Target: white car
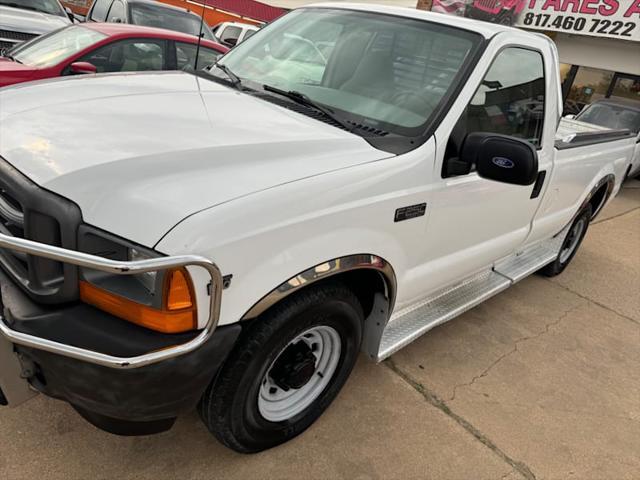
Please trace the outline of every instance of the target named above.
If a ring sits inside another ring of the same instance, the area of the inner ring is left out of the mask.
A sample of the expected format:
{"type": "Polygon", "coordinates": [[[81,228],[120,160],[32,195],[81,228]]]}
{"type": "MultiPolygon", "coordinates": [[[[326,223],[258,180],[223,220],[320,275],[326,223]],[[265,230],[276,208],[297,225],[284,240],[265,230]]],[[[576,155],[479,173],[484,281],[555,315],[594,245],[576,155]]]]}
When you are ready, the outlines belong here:
{"type": "Polygon", "coordinates": [[[218,24],[212,28],[214,35],[224,44],[230,47],[232,47],[240,43],[259,31],[259,27],[249,24],[238,22],[225,22],[218,24]]]}
{"type": "Polygon", "coordinates": [[[283,443],[307,429],[331,403],[347,380],[360,351],[380,362],[432,328],[451,319],[540,269],[547,275],[558,275],[572,261],[591,221],[619,189],[635,145],[635,135],[623,131],[564,132],[556,139],[562,104],[557,51],[549,38],[493,24],[402,8],[327,4],[292,11],[225,55],[210,73],[109,74],[63,81],[54,80],[0,90],[0,196],[3,317],[0,321],[0,384],[4,402],[15,406],[37,392],[68,402],[90,423],[116,434],[146,434],[169,429],[177,416],[197,406],[204,423],[226,446],[241,452],[255,452],[283,443]],[[323,74],[309,79],[306,69],[289,70],[282,65],[305,63],[300,48],[309,52],[309,71],[324,67],[323,74]],[[308,44],[322,43],[323,62],[308,44]]]}
{"type": "Polygon", "coordinates": [[[0,0],[0,51],[7,51],[19,43],[30,40],[38,36],[63,27],[71,23],[73,15],[70,10],[63,7],[58,0],[0,0]]]}

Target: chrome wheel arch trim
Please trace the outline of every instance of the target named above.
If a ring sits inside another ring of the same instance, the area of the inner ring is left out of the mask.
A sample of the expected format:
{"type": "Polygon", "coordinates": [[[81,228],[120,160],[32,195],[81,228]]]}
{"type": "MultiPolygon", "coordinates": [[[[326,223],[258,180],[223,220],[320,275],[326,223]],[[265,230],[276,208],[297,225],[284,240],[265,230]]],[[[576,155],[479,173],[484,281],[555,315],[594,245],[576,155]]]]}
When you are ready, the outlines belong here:
{"type": "Polygon", "coordinates": [[[397,283],[395,273],[391,265],[381,257],[371,254],[355,254],[329,260],[314,266],[288,279],[259,300],[242,316],[241,321],[255,318],[291,294],[319,281],[340,274],[356,270],[373,270],[381,274],[386,290],[385,294],[389,302],[389,312],[393,311],[397,290],[397,283]]]}

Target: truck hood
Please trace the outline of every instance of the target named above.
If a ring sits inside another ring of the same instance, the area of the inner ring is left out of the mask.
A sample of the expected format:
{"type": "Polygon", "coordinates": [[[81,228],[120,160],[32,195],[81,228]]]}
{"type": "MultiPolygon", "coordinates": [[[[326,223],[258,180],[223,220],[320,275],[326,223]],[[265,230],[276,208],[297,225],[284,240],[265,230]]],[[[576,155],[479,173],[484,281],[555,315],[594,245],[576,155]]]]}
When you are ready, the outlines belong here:
{"type": "Polygon", "coordinates": [[[0,90],[0,156],[37,184],[77,203],[86,222],[147,246],[153,246],[174,225],[195,212],[247,195],[300,179],[384,158],[390,155],[372,147],[360,137],[300,114],[202,78],[180,72],[162,72],[150,74],[122,74],[74,77],[21,84],[0,90]]]}
{"type": "Polygon", "coordinates": [[[0,29],[25,33],[40,35],[65,26],[72,22],[66,17],[55,15],[5,6],[0,6],[0,29]]]}

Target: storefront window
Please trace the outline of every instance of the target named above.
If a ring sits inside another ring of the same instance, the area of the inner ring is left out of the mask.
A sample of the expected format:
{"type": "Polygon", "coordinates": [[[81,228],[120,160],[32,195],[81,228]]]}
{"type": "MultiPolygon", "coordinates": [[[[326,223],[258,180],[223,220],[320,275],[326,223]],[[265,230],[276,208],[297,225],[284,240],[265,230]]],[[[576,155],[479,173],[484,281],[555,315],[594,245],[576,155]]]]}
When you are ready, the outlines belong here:
{"type": "Polygon", "coordinates": [[[612,80],[614,76],[614,72],[584,67],[579,67],[576,75],[565,102],[565,109],[564,114],[576,114],[580,112],[584,106],[594,101],[605,97],[606,96],[612,80]]]}
{"type": "Polygon", "coordinates": [[[611,93],[611,98],[619,98],[634,99],[640,101],[640,77],[617,77],[614,83],[611,93]]]}

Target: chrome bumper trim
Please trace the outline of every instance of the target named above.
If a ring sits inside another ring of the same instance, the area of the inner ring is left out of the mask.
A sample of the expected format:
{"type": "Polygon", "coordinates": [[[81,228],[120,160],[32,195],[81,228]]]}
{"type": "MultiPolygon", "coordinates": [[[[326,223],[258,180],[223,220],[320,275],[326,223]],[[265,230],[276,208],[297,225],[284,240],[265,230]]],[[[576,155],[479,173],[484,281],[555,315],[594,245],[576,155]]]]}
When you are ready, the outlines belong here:
{"type": "Polygon", "coordinates": [[[15,331],[6,325],[2,316],[0,316],[0,333],[13,343],[112,368],[136,368],[155,363],[191,352],[206,342],[211,336],[217,325],[219,318],[223,281],[221,273],[215,263],[203,257],[192,255],[165,257],[136,261],[116,261],[84,253],[23,239],[0,234],[0,247],[49,259],[119,275],[130,275],[185,266],[196,266],[204,268],[211,277],[211,294],[209,316],[207,323],[198,336],[183,344],[133,357],[117,357],[72,346],[15,331]]]}

